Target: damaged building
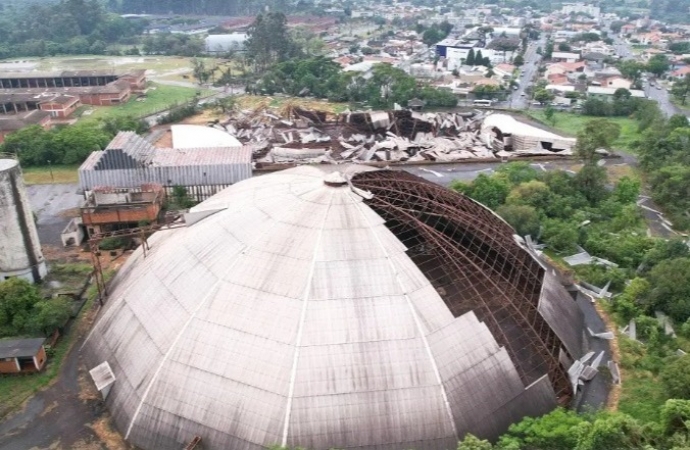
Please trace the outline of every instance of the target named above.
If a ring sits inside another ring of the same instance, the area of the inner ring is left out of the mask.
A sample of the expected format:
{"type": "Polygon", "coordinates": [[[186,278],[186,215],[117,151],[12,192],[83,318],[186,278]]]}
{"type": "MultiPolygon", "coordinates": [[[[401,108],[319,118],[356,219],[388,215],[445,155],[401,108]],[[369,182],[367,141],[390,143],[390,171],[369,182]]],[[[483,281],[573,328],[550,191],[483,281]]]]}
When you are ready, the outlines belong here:
{"type": "Polygon", "coordinates": [[[200,201],[227,187],[252,176],[252,146],[236,146],[233,138],[228,144],[218,143],[216,135],[210,136],[211,140],[205,139],[207,128],[198,126],[184,129],[172,136],[179,135],[182,147],[176,147],[174,139],[172,148],[157,148],[147,140],[132,132],[120,132],[109,144],[104,151],[94,151],[79,168],[79,187],[82,192],[88,192],[100,188],[135,188],[145,185],[161,185],[169,192],[174,186],[182,186],[195,198],[200,201]],[[197,147],[190,147],[190,142],[196,142],[197,147]],[[196,141],[188,134],[197,135],[196,141]]]}
{"type": "Polygon", "coordinates": [[[284,164],[337,164],[347,162],[365,163],[380,162],[449,162],[480,159],[515,158],[529,156],[569,156],[575,140],[559,136],[518,121],[505,114],[487,114],[481,111],[455,112],[421,112],[402,109],[383,111],[346,112],[334,115],[291,107],[285,114],[262,111],[241,111],[217,126],[243,143],[255,145],[254,160],[258,168],[284,164]]]}
{"type": "Polygon", "coordinates": [[[125,189],[107,188],[97,188],[87,193],[85,202],[80,211],[81,223],[86,229],[89,236],[138,227],[145,223],[152,224],[159,221],[165,198],[165,191],[161,185],[144,185],[138,188],[125,189]]]}
{"type": "Polygon", "coordinates": [[[482,138],[486,146],[492,150],[497,156],[508,157],[515,155],[572,155],[572,150],[576,143],[576,138],[567,138],[520,121],[507,114],[490,114],[484,120],[481,128],[482,138]]]}
{"type": "Polygon", "coordinates": [[[202,443],[206,449],[257,450],[275,445],[316,449],[456,449],[458,440],[468,433],[492,440],[526,416],[539,416],[569,402],[575,391],[567,370],[583,356],[583,318],[579,308],[553,274],[535,258],[507,224],[488,209],[465,196],[402,171],[380,170],[360,165],[297,167],[242,181],[191,209],[186,225],[158,231],[149,238],[147,250],[137,249],[114,279],[105,305],[84,345],[84,358],[90,368],[109,366],[109,391],[105,403],[125,440],[142,449],[182,448],[188,443],[202,443]]]}

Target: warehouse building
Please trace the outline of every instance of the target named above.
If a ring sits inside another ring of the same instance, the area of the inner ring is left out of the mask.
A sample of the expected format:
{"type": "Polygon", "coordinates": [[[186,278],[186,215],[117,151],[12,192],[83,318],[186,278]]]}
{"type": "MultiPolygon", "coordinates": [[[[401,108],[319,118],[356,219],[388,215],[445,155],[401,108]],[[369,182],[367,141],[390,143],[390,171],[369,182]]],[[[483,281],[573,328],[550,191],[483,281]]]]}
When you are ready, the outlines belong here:
{"type": "MultiPolygon", "coordinates": [[[[250,177],[252,173],[252,147],[246,146],[237,147],[227,146],[218,146],[217,141],[213,141],[213,146],[205,147],[206,128],[197,126],[199,140],[196,148],[177,148],[173,140],[173,148],[159,148],[132,132],[121,132],[113,139],[105,150],[93,152],[79,168],[79,182],[81,191],[86,192],[101,188],[135,188],[145,185],[161,185],[169,191],[175,186],[185,187],[191,195],[200,200],[204,199],[229,186],[250,177]]],[[[183,144],[189,142],[188,134],[194,131],[185,127],[183,144]]]]}
{"type": "Polygon", "coordinates": [[[150,238],[146,256],[137,249],[114,280],[107,303],[85,343],[85,356],[89,369],[107,364],[113,370],[106,404],[122,434],[131,444],[143,449],[179,448],[201,441],[205,449],[261,449],[274,445],[315,449],[456,449],[458,439],[469,433],[492,440],[525,416],[538,416],[568,402],[574,394],[566,369],[583,354],[583,317],[575,302],[557,280],[521,242],[510,227],[490,210],[462,195],[405,172],[344,166],[304,166],[246,180],[222,191],[189,211],[185,226],[159,231],[150,238]]]}

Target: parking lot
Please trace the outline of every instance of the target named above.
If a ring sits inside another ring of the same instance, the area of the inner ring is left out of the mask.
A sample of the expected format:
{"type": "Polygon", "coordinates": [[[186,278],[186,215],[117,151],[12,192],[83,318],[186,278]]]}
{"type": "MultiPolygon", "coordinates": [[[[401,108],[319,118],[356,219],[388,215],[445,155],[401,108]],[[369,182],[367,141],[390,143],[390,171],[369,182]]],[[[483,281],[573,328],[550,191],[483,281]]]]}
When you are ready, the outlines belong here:
{"type": "Polygon", "coordinates": [[[78,216],[78,209],[83,198],[76,193],[77,189],[77,184],[49,184],[45,185],[29,185],[27,189],[32,209],[35,215],[40,240],[43,245],[62,246],[60,235],[62,231],[72,218],[78,216]]]}

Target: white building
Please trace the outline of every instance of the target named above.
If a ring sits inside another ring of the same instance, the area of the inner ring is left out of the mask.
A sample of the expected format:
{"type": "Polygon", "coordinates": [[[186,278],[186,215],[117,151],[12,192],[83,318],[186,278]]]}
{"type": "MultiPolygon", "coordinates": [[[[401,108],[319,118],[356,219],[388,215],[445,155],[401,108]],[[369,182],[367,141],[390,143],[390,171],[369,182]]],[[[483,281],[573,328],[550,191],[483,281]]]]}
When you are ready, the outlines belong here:
{"type": "Polygon", "coordinates": [[[562,6],[561,13],[566,15],[573,14],[587,14],[591,16],[596,19],[600,19],[601,12],[600,7],[592,5],[581,3],[567,3],[562,6]]]}
{"type": "Polygon", "coordinates": [[[224,53],[230,51],[236,51],[243,50],[248,37],[247,33],[231,33],[233,34],[210,35],[205,39],[206,49],[207,53],[224,53]]]}

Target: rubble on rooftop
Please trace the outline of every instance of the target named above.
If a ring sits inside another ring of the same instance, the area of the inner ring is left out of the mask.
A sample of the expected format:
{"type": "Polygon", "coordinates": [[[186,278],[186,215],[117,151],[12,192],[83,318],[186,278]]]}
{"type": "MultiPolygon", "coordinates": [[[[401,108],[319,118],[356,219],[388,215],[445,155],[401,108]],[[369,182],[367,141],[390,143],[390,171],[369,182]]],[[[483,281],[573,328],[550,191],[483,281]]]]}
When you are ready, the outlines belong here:
{"type": "MultiPolygon", "coordinates": [[[[251,144],[255,148],[254,159],[258,167],[274,164],[291,164],[314,163],[336,164],[346,162],[416,162],[427,161],[448,162],[472,159],[489,159],[552,154],[557,156],[573,154],[568,150],[548,151],[541,146],[525,147],[524,143],[512,153],[509,143],[497,147],[486,134],[493,132],[494,128],[486,128],[485,119],[493,115],[492,122],[501,122],[499,115],[476,110],[464,113],[452,112],[418,112],[402,109],[387,111],[347,111],[337,114],[299,108],[288,103],[277,111],[261,108],[236,112],[228,120],[212,125],[226,131],[244,144],[251,144]]],[[[534,128],[536,137],[528,142],[535,141],[545,132],[524,124],[526,135],[534,128]]],[[[523,136],[514,135],[515,142],[523,136]]]]}

